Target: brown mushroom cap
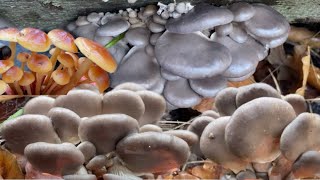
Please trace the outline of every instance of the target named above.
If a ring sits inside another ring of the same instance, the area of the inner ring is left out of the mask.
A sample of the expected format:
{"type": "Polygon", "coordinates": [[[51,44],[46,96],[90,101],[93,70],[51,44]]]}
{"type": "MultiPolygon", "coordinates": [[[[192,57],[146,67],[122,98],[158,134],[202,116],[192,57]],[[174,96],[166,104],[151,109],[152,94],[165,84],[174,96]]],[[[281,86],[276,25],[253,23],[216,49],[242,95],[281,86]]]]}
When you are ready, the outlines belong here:
{"type": "Polygon", "coordinates": [[[45,55],[41,54],[33,54],[27,62],[27,65],[30,70],[34,72],[41,73],[46,73],[50,71],[53,67],[52,63],[49,58],[45,55]]]}
{"type": "Polygon", "coordinates": [[[10,60],[0,60],[0,74],[2,74],[9,70],[10,68],[14,66],[14,62],[10,60]]]}
{"type": "Polygon", "coordinates": [[[156,125],[152,124],[148,124],[144,125],[139,128],[139,132],[141,133],[146,132],[162,132],[162,128],[156,125]]]}
{"type": "Polygon", "coordinates": [[[302,154],[293,165],[292,168],[292,172],[294,176],[294,178],[298,178],[301,179],[319,177],[320,169],[320,152],[316,151],[307,151],[302,154]]]}
{"type": "Polygon", "coordinates": [[[30,28],[26,28],[21,30],[17,37],[17,40],[20,45],[29,50],[35,52],[44,52],[48,51],[51,45],[51,42],[47,34],[42,31],[38,29],[30,28]]]}
{"type": "Polygon", "coordinates": [[[145,105],[143,101],[140,96],[136,93],[128,90],[119,90],[115,91],[112,91],[107,93],[103,96],[102,109],[102,113],[105,114],[119,113],[128,115],[137,120],[139,120],[143,115],[145,111],[145,105]]]}
{"type": "Polygon", "coordinates": [[[115,71],[117,67],[117,63],[116,62],[106,48],[105,48],[99,44],[93,41],[82,37],[78,37],[75,41],[75,43],[78,47],[81,52],[82,53],[92,61],[100,67],[106,71],[111,73],[115,71]]]}
{"type": "Polygon", "coordinates": [[[47,115],[51,108],[53,108],[55,101],[55,99],[47,96],[39,96],[34,98],[33,98],[27,102],[23,109],[24,109],[24,114],[32,114],[47,115]]]}
{"type": "Polygon", "coordinates": [[[225,140],[230,151],[237,156],[248,162],[264,163],[274,161],[279,155],[280,137],[284,129],[296,116],[294,110],[290,104],[283,100],[270,97],[262,97],[248,102],[239,107],[233,114],[231,117],[230,122],[227,126],[225,132],[225,140]]]}
{"type": "Polygon", "coordinates": [[[244,180],[255,179],[257,178],[254,172],[250,170],[244,170],[246,171],[242,171],[237,174],[236,177],[237,180],[244,180]]]}
{"type": "Polygon", "coordinates": [[[97,66],[91,66],[88,72],[88,76],[91,81],[95,82],[95,83],[98,88],[100,93],[103,93],[110,85],[109,75],[101,68],[97,66]]]}
{"type": "Polygon", "coordinates": [[[94,144],[96,148],[97,154],[106,154],[114,150],[116,145],[121,139],[130,134],[138,132],[139,126],[137,121],[131,117],[127,115],[123,114],[106,114],[104,115],[99,115],[91,117],[87,120],[81,121],[79,128],[79,134],[81,141],[88,141],[94,144]]]}
{"type": "Polygon", "coordinates": [[[63,30],[59,29],[53,29],[55,30],[51,30],[48,34],[48,38],[49,37],[53,45],[57,47],[62,50],[74,53],[77,53],[78,51],[78,49],[74,42],[74,37],[69,33],[63,30]]]}
{"type": "Polygon", "coordinates": [[[280,149],[283,155],[289,160],[293,162],[304,152],[310,150],[320,150],[320,139],[318,138],[320,133],[320,116],[316,114],[310,113],[302,113],[295,118],[284,130],[281,136],[280,143],[280,149]]]}
{"type": "Polygon", "coordinates": [[[78,134],[78,127],[80,123],[81,119],[80,118],[77,114],[72,111],[68,109],[58,107],[54,107],[56,108],[52,108],[48,113],[48,116],[51,120],[54,128],[56,132],[60,138],[62,142],[69,142],[75,144],[79,143],[80,141],[78,134]]]}
{"type": "Polygon", "coordinates": [[[19,30],[15,28],[3,28],[5,29],[0,29],[0,40],[4,41],[17,42],[17,37],[19,33],[19,30]]]}
{"type": "Polygon", "coordinates": [[[6,147],[12,152],[20,154],[23,154],[25,148],[28,144],[41,141],[51,143],[60,143],[60,139],[54,131],[51,121],[48,117],[41,115],[23,115],[12,120],[6,121],[2,124],[1,131],[3,137],[6,141],[6,147]]]}
{"type": "Polygon", "coordinates": [[[180,138],[187,142],[187,144],[191,147],[192,147],[198,143],[199,143],[199,139],[198,135],[197,135],[194,133],[190,131],[186,130],[171,130],[167,131],[163,132],[163,133],[175,136],[180,138]]]}
{"type": "Polygon", "coordinates": [[[116,152],[130,170],[134,172],[146,172],[150,173],[163,172],[179,167],[186,162],[190,154],[189,148],[187,143],[183,140],[177,137],[170,135],[162,133],[154,132],[145,132],[143,133],[135,134],[128,136],[123,139],[118,143],[116,148],[116,152]]]}
{"type": "Polygon", "coordinates": [[[65,85],[69,83],[70,81],[71,76],[70,75],[66,69],[58,69],[52,72],[52,79],[59,85],[65,85]]]}
{"type": "Polygon", "coordinates": [[[12,66],[11,68],[4,73],[2,75],[2,80],[6,82],[7,83],[13,83],[19,81],[22,77],[24,73],[23,72],[20,68],[16,66],[12,66]]]}
{"type": "Polygon", "coordinates": [[[298,115],[302,113],[307,111],[307,104],[305,98],[303,96],[296,94],[288,94],[290,95],[286,95],[283,99],[292,105],[292,106],[295,110],[296,114],[298,115]]]}
{"type": "Polygon", "coordinates": [[[225,116],[227,117],[222,117],[215,120],[208,124],[205,128],[201,136],[200,141],[200,147],[201,151],[205,156],[206,157],[215,162],[222,165],[224,167],[230,169],[234,172],[237,173],[242,170],[246,170],[245,169],[248,163],[244,161],[240,158],[234,155],[228,148],[225,139],[225,128],[230,121],[230,116],[225,116]]]}
{"type": "Polygon", "coordinates": [[[55,107],[62,107],[68,109],[69,109],[77,114],[81,117],[90,117],[99,114],[101,114],[102,102],[102,97],[96,93],[92,91],[88,90],[73,90],[75,91],[71,91],[65,96],[58,96],[55,101],[54,106],[55,107]]]}
{"type": "Polygon", "coordinates": [[[38,142],[27,145],[25,149],[24,153],[27,159],[32,165],[34,167],[42,172],[57,175],[72,174],[79,170],[84,161],[84,157],[82,153],[72,144],[68,143],[56,144],[47,143],[43,142],[38,142]]]}
{"type": "Polygon", "coordinates": [[[238,89],[233,87],[229,87],[220,91],[215,98],[215,106],[221,116],[228,116],[232,115],[237,108],[236,102],[236,98],[238,91],[238,89]]]}
{"type": "Polygon", "coordinates": [[[31,84],[35,81],[35,77],[33,73],[31,72],[25,71],[22,77],[19,81],[19,85],[22,86],[27,86],[31,84]]]}

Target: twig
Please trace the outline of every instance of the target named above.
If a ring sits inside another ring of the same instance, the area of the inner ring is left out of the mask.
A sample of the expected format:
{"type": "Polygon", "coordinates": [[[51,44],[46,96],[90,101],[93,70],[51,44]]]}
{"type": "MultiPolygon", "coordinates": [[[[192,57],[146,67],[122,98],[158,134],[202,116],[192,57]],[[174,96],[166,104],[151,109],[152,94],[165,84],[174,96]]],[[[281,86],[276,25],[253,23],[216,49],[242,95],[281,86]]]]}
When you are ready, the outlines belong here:
{"type": "Polygon", "coordinates": [[[274,82],[276,86],[276,88],[278,92],[278,93],[282,94],[280,87],[272,71],[268,68],[269,73],[270,71],[270,75],[271,75],[274,82]]]}

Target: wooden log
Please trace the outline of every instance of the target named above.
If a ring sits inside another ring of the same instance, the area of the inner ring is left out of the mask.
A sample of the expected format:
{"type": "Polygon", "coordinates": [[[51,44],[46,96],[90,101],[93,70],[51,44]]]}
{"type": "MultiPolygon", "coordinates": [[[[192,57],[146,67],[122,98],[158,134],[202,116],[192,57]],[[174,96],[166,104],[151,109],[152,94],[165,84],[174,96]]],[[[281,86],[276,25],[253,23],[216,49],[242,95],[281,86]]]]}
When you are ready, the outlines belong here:
{"type": "MultiPolygon", "coordinates": [[[[17,27],[35,27],[47,30],[64,26],[69,22],[76,19],[77,16],[82,15],[86,15],[91,12],[103,12],[114,11],[127,8],[128,7],[136,8],[148,4],[156,4],[158,0],[137,0],[137,2],[133,4],[129,4],[126,0],[109,0],[105,2],[102,0],[1,0],[0,5],[0,17],[7,18],[11,20],[17,27]]],[[[304,21],[311,22],[320,22],[320,7],[319,0],[243,0],[249,2],[261,2],[272,6],[286,16],[290,22],[304,21]]],[[[232,2],[236,2],[238,0],[188,0],[194,4],[202,2],[206,2],[213,3],[217,5],[225,5],[232,2]]],[[[164,3],[169,3],[175,0],[162,0],[160,1],[164,3]]],[[[176,0],[178,2],[183,0],[176,0]]]]}

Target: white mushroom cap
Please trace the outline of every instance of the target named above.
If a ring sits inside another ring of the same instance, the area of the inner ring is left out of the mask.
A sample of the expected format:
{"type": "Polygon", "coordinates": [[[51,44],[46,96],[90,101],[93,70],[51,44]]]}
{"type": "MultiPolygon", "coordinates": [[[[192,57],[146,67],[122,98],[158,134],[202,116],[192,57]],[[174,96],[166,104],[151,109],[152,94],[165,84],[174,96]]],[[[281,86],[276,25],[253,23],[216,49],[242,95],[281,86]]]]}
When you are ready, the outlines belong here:
{"type": "Polygon", "coordinates": [[[128,82],[120,84],[113,89],[114,90],[127,90],[134,91],[134,92],[138,91],[147,90],[144,87],[138,84],[130,82],[128,82]]]}
{"type": "Polygon", "coordinates": [[[214,110],[207,110],[203,112],[202,112],[201,116],[207,116],[211,117],[215,119],[220,117],[220,114],[214,110]]]}
{"type": "Polygon", "coordinates": [[[98,155],[94,157],[87,163],[86,168],[86,169],[91,170],[98,170],[100,169],[108,163],[108,159],[106,155],[98,155]]]}
{"type": "Polygon", "coordinates": [[[181,77],[172,73],[167,70],[163,68],[161,68],[160,73],[161,71],[161,76],[165,79],[170,81],[174,81],[180,79],[181,77]]]}
{"type": "Polygon", "coordinates": [[[100,36],[116,36],[128,30],[130,26],[130,23],[122,18],[120,17],[121,18],[116,17],[118,18],[110,18],[108,22],[97,29],[96,34],[100,36]]]}
{"type": "Polygon", "coordinates": [[[305,98],[303,96],[296,94],[289,94],[282,98],[286,101],[291,104],[293,108],[294,108],[297,115],[302,114],[300,113],[306,112],[308,107],[307,108],[307,104],[305,98]]]}
{"type": "Polygon", "coordinates": [[[141,126],[139,130],[140,133],[147,132],[162,132],[162,128],[156,125],[152,124],[147,124],[142,126],[141,126]]]}
{"type": "Polygon", "coordinates": [[[141,27],[136,27],[138,28],[133,28],[128,30],[125,35],[126,40],[133,46],[147,46],[145,45],[149,44],[150,32],[147,28],[141,27]]]}
{"type": "Polygon", "coordinates": [[[88,163],[90,159],[94,157],[96,154],[96,150],[95,145],[88,141],[84,141],[80,143],[77,147],[77,149],[78,149],[83,153],[85,160],[86,163],[88,163]]]}
{"type": "Polygon", "coordinates": [[[33,98],[27,102],[23,109],[24,109],[24,114],[32,114],[47,115],[49,111],[53,106],[55,101],[55,99],[47,96],[39,96],[34,98],[33,98]]]}

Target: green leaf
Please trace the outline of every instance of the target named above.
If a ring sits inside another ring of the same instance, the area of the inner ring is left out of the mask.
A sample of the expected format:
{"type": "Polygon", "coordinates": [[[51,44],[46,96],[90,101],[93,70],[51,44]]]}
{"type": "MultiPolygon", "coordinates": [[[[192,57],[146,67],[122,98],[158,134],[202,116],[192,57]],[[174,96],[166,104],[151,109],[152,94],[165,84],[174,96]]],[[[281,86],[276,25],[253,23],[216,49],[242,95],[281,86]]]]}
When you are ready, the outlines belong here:
{"type": "Polygon", "coordinates": [[[125,34],[126,32],[123,33],[114,38],[108,43],[105,45],[105,48],[111,48],[113,46],[125,37],[125,34]]]}
{"type": "Polygon", "coordinates": [[[10,120],[18,117],[22,115],[23,115],[24,111],[25,110],[21,109],[19,110],[8,118],[7,120],[10,120]]]}

